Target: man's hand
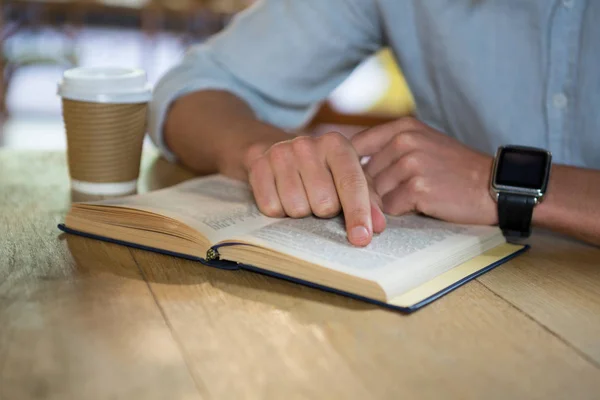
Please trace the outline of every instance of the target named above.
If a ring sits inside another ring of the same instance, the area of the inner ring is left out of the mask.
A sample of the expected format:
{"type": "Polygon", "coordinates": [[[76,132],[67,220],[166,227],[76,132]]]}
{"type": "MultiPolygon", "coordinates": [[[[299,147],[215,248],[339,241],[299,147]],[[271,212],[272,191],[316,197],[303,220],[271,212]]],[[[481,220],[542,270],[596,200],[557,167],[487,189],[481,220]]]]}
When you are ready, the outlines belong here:
{"type": "Polygon", "coordinates": [[[370,243],[373,233],[383,231],[385,227],[385,218],[381,210],[381,199],[371,187],[361,167],[358,156],[349,140],[340,134],[333,132],[317,138],[302,136],[275,144],[271,146],[258,144],[251,146],[246,153],[246,166],[250,183],[259,209],[267,216],[276,217],[290,216],[297,219],[313,214],[323,218],[331,218],[343,210],[348,238],[353,245],[364,246],[370,243]]]}
{"type": "Polygon", "coordinates": [[[473,150],[453,139],[412,118],[403,118],[396,121],[369,129],[356,135],[351,140],[359,156],[371,156],[370,160],[364,168],[367,175],[371,177],[375,190],[383,198],[383,212],[394,215],[399,215],[415,211],[443,220],[460,223],[493,225],[497,223],[496,205],[489,193],[489,182],[493,158],[473,150]]]}

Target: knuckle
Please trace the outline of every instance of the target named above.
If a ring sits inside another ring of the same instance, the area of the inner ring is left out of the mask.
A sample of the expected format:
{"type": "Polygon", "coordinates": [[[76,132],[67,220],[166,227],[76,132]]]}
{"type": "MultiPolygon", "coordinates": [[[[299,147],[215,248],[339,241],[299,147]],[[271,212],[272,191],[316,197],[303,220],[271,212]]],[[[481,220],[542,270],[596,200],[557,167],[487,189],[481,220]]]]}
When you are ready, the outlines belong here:
{"type": "Polygon", "coordinates": [[[363,174],[357,173],[347,173],[340,177],[338,183],[340,191],[354,191],[355,189],[362,188],[366,186],[366,180],[363,174]]]}
{"type": "Polygon", "coordinates": [[[287,215],[291,217],[292,218],[302,218],[310,215],[311,214],[311,210],[310,209],[307,205],[300,203],[296,203],[292,205],[287,209],[287,215]]]}
{"type": "Polygon", "coordinates": [[[400,150],[412,149],[412,148],[416,147],[418,138],[417,140],[418,135],[412,133],[408,133],[397,134],[393,140],[393,145],[395,149],[400,150]]]}
{"type": "Polygon", "coordinates": [[[284,213],[280,205],[276,202],[271,201],[264,204],[260,205],[259,206],[260,211],[266,216],[276,218],[281,217],[285,214],[284,213]]]}
{"type": "Polygon", "coordinates": [[[321,140],[324,146],[328,148],[335,148],[345,146],[347,139],[340,133],[335,131],[331,131],[321,136],[321,140]]]}
{"type": "Polygon", "coordinates": [[[421,167],[421,158],[419,154],[414,152],[407,154],[398,161],[398,167],[402,170],[410,171],[412,172],[416,172],[420,171],[421,167]]]}
{"type": "Polygon", "coordinates": [[[330,218],[336,215],[341,211],[340,206],[338,201],[327,197],[324,197],[317,200],[313,210],[314,214],[319,217],[324,218],[330,218]]]}
{"type": "MultiPolygon", "coordinates": [[[[370,212],[370,208],[359,207],[355,207],[355,208],[349,211],[349,215],[351,220],[356,221],[361,221],[361,222],[366,219],[365,218],[369,216],[370,212]]],[[[345,213],[348,213],[346,210],[345,213]]]]}
{"type": "Polygon", "coordinates": [[[301,136],[292,140],[291,143],[292,148],[295,154],[303,158],[313,155],[315,150],[314,139],[306,136],[301,136]]]}
{"type": "Polygon", "coordinates": [[[429,191],[429,187],[426,181],[423,177],[418,176],[418,177],[411,178],[408,183],[408,189],[410,193],[414,195],[418,195],[427,194],[429,191]]]}
{"type": "Polygon", "coordinates": [[[273,163],[280,164],[286,164],[289,159],[290,153],[289,143],[285,142],[281,142],[272,146],[269,151],[269,158],[273,163]]]}

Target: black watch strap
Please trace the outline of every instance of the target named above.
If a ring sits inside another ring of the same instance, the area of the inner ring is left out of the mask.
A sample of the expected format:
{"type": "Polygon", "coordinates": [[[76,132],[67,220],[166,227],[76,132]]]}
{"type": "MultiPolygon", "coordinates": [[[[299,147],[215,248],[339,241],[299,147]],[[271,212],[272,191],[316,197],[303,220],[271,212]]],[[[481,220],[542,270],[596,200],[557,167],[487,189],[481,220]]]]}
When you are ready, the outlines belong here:
{"type": "Polygon", "coordinates": [[[498,207],[499,228],[501,228],[505,236],[510,237],[525,238],[530,236],[531,230],[531,224],[533,209],[536,203],[535,197],[530,196],[500,192],[497,203],[498,207]]]}

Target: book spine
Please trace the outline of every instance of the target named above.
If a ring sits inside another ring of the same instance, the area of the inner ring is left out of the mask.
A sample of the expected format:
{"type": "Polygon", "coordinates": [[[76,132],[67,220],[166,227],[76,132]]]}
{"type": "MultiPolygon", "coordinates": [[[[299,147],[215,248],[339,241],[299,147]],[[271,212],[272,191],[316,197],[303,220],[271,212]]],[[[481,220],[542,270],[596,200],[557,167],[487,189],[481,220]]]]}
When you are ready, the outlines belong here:
{"type": "Polygon", "coordinates": [[[249,244],[236,242],[230,242],[226,243],[222,243],[211,247],[207,252],[207,254],[206,259],[211,261],[216,260],[220,260],[220,258],[219,249],[224,247],[239,246],[250,246],[249,244]]]}
{"type": "Polygon", "coordinates": [[[223,247],[238,246],[247,246],[247,244],[241,243],[232,242],[230,243],[224,243],[213,246],[208,250],[205,259],[203,263],[207,265],[222,269],[226,269],[231,270],[240,269],[240,265],[236,262],[221,259],[221,256],[218,250],[223,247]]]}

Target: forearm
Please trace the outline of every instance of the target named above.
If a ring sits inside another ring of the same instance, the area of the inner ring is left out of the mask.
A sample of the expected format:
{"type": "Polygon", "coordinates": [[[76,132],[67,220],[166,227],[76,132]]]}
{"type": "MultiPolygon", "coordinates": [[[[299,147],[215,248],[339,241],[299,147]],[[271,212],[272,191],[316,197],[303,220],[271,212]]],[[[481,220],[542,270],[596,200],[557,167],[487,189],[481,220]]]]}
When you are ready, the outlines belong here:
{"type": "Polygon", "coordinates": [[[534,225],[546,228],[573,236],[600,246],[600,171],[558,165],[554,165],[546,198],[541,204],[534,209],[533,220],[534,225]]]}
{"type": "Polygon", "coordinates": [[[277,142],[290,139],[290,135],[282,130],[257,120],[249,106],[233,94],[222,91],[200,91],[181,97],[172,105],[166,119],[164,130],[166,144],[183,164],[200,174],[220,173],[237,179],[246,180],[246,174],[244,166],[249,149],[253,147],[266,148],[277,142]]]}

